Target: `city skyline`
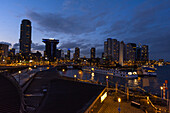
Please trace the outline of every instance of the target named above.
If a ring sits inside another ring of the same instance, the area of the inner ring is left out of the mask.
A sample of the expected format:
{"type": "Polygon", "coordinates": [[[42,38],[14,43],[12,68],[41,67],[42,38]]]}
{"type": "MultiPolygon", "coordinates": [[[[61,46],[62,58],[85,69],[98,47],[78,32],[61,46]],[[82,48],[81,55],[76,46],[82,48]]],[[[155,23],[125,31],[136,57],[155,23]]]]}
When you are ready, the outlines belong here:
{"type": "Polygon", "coordinates": [[[120,41],[122,40],[126,43],[140,43],[143,45],[149,45],[150,59],[155,59],[157,60],[162,58],[166,61],[170,60],[170,53],[168,53],[170,46],[169,44],[170,40],[168,31],[170,30],[169,23],[169,15],[167,15],[170,10],[169,5],[169,1],[135,1],[131,2],[127,1],[109,1],[105,2],[105,6],[101,6],[105,1],[95,1],[89,0],[88,3],[81,1],[50,1],[42,0],[40,5],[40,1],[32,2],[34,1],[19,1],[19,0],[15,2],[3,1],[1,5],[2,10],[0,13],[2,16],[0,36],[0,40],[8,43],[18,47],[19,39],[20,28],[21,20],[25,19],[29,19],[32,23],[32,43],[33,41],[32,48],[33,51],[39,50],[43,51],[45,49],[45,45],[41,42],[42,38],[57,38],[61,42],[57,48],[65,48],[66,51],[69,47],[73,53],[75,47],[79,47],[81,51],[80,52],[81,57],[85,55],[85,56],[90,58],[90,53],[89,51],[91,47],[96,47],[96,56],[100,58],[104,50],[104,46],[103,42],[108,38],[112,38],[116,39],[120,41]],[[10,5],[7,9],[6,5],[10,5]],[[10,15],[11,19],[7,19],[10,15]],[[44,6],[48,6],[45,9],[44,6]],[[145,8],[141,7],[145,5],[145,8]],[[136,11],[134,9],[140,9],[136,11]],[[60,6],[57,8],[55,7],[60,6]]]}

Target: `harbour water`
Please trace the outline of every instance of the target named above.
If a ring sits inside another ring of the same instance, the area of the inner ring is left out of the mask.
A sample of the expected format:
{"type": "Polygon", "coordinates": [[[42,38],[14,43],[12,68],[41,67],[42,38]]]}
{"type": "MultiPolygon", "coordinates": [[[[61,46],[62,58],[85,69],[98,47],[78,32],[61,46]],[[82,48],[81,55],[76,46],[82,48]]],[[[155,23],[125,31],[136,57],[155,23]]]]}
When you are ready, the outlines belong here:
{"type": "MultiPolygon", "coordinates": [[[[161,91],[160,86],[162,86],[166,79],[167,81],[168,79],[169,83],[167,85],[169,89],[170,87],[170,69],[170,65],[164,65],[166,66],[157,67],[157,77],[139,77],[136,79],[126,79],[118,77],[110,76],[109,77],[109,83],[110,85],[114,85],[117,81],[119,85],[125,85],[127,83],[128,86],[133,87],[139,86],[143,88],[147,91],[152,93],[153,94],[161,95],[161,91]]],[[[66,70],[68,71],[60,72],[63,76],[74,77],[74,75],[78,75],[76,76],[80,79],[87,80],[93,80],[101,82],[104,84],[105,84],[106,80],[106,75],[93,73],[94,74],[86,72],[79,70],[66,70]]]]}

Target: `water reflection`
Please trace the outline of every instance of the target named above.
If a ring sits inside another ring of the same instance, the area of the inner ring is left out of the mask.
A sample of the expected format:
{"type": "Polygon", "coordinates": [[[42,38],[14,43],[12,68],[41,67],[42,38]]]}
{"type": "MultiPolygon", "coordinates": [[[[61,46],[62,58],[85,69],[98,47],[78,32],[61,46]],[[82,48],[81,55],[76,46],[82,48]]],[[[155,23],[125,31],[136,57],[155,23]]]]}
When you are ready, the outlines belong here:
{"type": "Polygon", "coordinates": [[[83,71],[79,70],[78,72],[80,80],[81,79],[83,79],[83,71]]]}
{"type": "MultiPolygon", "coordinates": [[[[149,86],[143,87],[143,77],[139,77],[136,79],[126,79],[118,77],[113,76],[109,76],[109,85],[115,85],[116,82],[121,85],[125,85],[127,82],[127,85],[131,87],[135,87],[139,86],[143,88],[148,91],[149,89],[152,92],[156,93],[160,93],[160,89],[159,89],[162,84],[160,86],[160,81],[159,83],[158,77],[145,77],[147,78],[149,82],[149,86]]],[[[63,74],[62,75],[70,77],[74,77],[74,75],[78,75],[75,77],[85,80],[89,80],[98,81],[102,83],[106,84],[106,75],[102,74],[87,72],[85,72],[81,70],[69,70],[65,71],[65,73],[60,72],[63,74]]]]}
{"type": "Polygon", "coordinates": [[[94,73],[92,71],[91,76],[91,80],[94,81],[94,73]]]}

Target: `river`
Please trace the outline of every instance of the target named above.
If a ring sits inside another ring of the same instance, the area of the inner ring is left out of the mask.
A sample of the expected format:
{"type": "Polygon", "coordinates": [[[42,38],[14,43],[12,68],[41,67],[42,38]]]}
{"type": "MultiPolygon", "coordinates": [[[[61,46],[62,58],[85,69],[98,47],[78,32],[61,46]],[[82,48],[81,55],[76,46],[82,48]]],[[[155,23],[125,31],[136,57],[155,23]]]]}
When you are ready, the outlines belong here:
{"type": "MultiPolygon", "coordinates": [[[[164,65],[166,66],[156,67],[157,69],[157,77],[139,77],[136,79],[127,79],[118,77],[110,76],[109,77],[109,84],[112,85],[116,83],[117,82],[121,85],[125,85],[126,82],[128,86],[132,86],[134,87],[139,86],[143,88],[149,92],[153,93],[151,94],[156,94],[161,95],[161,91],[160,86],[162,86],[166,79],[167,80],[170,82],[170,65],[164,65]],[[143,81],[146,81],[147,85],[148,86],[144,86],[143,81]]],[[[105,84],[106,80],[106,75],[100,74],[96,74],[95,72],[92,76],[92,73],[85,72],[80,70],[76,70],[77,69],[73,70],[68,70],[64,72],[60,72],[63,76],[74,77],[74,75],[77,75],[78,78],[86,80],[86,79],[89,80],[93,80],[101,82],[104,84],[105,84]]],[[[170,88],[170,83],[167,84],[168,88],[170,88]]]]}

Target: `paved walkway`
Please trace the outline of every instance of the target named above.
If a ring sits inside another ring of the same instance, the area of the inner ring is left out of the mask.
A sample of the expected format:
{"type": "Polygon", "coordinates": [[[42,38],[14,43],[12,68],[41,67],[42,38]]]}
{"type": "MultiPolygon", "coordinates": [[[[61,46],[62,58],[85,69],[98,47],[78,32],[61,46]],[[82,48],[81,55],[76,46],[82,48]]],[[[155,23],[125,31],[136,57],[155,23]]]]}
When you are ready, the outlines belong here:
{"type": "MultiPolygon", "coordinates": [[[[118,111],[119,103],[114,101],[113,100],[113,96],[108,96],[104,102],[104,103],[100,109],[98,113],[119,113],[118,111]]],[[[140,109],[136,108],[132,106],[131,105],[130,101],[129,103],[125,102],[121,102],[120,105],[120,109],[121,107],[120,113],[144,113],[145,112],[140,109]]]]}

